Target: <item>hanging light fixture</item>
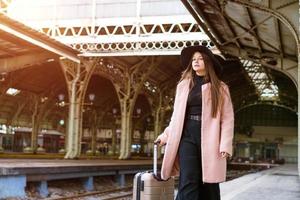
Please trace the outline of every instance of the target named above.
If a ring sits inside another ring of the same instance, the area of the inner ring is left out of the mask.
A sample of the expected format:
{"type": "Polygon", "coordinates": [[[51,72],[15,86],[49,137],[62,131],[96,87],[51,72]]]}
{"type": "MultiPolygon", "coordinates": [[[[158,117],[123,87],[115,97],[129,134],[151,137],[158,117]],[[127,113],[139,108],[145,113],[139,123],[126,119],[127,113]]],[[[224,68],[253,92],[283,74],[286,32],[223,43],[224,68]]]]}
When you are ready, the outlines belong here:
{"type": "Polygon", "coordinates": [[[114,115],[116,115],[118,110],[116,109],[118,108],[113,108],[112,111],[114,115]]]}
{"type": "Polygon", "coordinates": [[[20,90],[13,88],[9,88],[8,90],[7,88],[6,94],[13,96],[15,96],[20,93],[20,90]]]}
{"type": "Polygon", "coordinates": [[[88,95],[90,101],[93,102],[95,99],[95,95],[96,94],[92,93],[88,95]]]}
{"type": "Polygon", "coordinates": [[[64,101],[64,94],[60,94],[59,93],[58,98],[60,102],[63,101],[64,101]]]}
{"type": "Polygon", "coordinates": [[[141,108],[137,108],[136,111],[138,115],[140,115],[142,111],[142,109],[141,108]]]}
{"type": "MultiPolygon", "coordinates": [[[[60,94],[58,95],[58,99],[59,103],[58,101],[57,105],[63,107],[70,104],[71,103],[67,103],[63,100],[65,99],[65,95],[64,94],[60,94]]],[[[90,102],[86,103],[82,103],[81,105],[93,105],[93,103],[95,99],[95,97],[96,97],[94,93],[90,93],[88,96],[88,98],[90,102]]]]}

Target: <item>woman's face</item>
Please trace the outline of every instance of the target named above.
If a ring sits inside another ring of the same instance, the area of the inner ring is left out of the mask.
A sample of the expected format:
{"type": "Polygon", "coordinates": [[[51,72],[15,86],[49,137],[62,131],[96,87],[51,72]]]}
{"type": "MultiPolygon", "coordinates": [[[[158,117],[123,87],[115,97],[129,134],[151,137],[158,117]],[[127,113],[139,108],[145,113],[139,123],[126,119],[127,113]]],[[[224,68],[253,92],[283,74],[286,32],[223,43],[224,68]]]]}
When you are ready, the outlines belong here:
{"type": "Polygon", "coordinates": [[[205,66],[203,58],[200,52],[195,52],[192,58],[192,66],[193,70],[197,73],[195,74],[201,75],[205,75],[205,66]]]}

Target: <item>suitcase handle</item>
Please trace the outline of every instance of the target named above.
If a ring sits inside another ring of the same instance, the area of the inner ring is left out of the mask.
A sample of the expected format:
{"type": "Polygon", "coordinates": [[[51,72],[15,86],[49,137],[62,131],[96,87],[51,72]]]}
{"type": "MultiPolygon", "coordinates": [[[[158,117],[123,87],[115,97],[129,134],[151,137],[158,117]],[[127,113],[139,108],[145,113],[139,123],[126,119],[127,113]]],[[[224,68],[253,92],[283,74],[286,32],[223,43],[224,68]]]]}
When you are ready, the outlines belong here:
{"type": "Polygon", "coordinates": [[[165,180],[161,178],[161,174],[158,174],[157,171],[157,159],[158,147],[158,143],[159,145],[161,141],[159,140],[155,142],[154,141],[153,157],[153,174],[155,179],[159,181],[167,181],[171,178],[169,178],[166,180],[165,180]]]}
{"type": "Polygon", "coordinates": [[[157,150],[158,152],[157,147],[157,143],[158,145],[160,141],[158,141],[154,143],[153,156],[153,172],[156,177],[157,174],[157,150]]]}
{"type": "Polygon", "coordinates": [[[160,144],[161,140],[158,140],[154,142],[153,157],[153,171],[155,176],[157,176],[157,160],[158,146],[160,144]]]}

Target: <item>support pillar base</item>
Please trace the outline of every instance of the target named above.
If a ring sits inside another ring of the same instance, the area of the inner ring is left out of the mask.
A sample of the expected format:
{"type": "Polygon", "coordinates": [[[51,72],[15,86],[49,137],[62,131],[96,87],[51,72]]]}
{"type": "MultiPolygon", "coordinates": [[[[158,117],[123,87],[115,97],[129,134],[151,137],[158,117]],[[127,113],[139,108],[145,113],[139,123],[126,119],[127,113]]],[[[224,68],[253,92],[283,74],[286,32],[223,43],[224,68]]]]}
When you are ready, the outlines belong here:
{"type": "Polygon", "coordinates": [[[48,196],[49,192],[48,191],[48,186],[47,181],[42,181],[38,183],[38,187],[37,188],[40,195],[40,196],[44,198],[48,196]]]}
{"type": "Polygon", "coordinates": [[[126,182],[125,179],[125,174],[117,174],[116,176],[117,182],[120,187],[125,187],[126,182]]]}
{"type": "Polygon", "coordinates": [[[83,185],[85,190],[90,191],[94,190],[93,177],[86,177],[88,178],[84,178],[83,181],[83,185]]]}
{"type": "Polygon", "coordinates": [[[26,181],[26,176],[22,176],[22,175],[20,176],[0,176],[0,199],[13,198],[19,197],[24,198],[26,195],[25,191],[26,181]]]}

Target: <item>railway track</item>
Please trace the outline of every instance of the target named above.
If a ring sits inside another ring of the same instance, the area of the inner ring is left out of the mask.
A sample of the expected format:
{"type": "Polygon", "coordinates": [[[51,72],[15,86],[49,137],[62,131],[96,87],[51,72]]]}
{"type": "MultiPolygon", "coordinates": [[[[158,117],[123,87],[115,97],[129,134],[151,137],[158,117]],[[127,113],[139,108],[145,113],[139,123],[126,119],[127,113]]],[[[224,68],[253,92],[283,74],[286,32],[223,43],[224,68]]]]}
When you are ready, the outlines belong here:
{"type": "MultiPolygon", "coordinates": [[[[92,199],[111,200],[115,200],[119,199],[126,200],[132,199],[133,192],[132,194],[132,192],[133,186],[131,185],[125,187],[115,188],[99,191],[95,191],[82,193],[69,196],[62,197],[58,197],[46,198],[46,200],[68,200],[72,199],[77,200],[82,200],[89,199],[89,197],[92,199]]],[[[229,174],[228,179],[233,179],[238,177],[241,176],[241,172],[237,173],[236,171],[235,173],[229,174]]],[[[179,187],[177,186],[179,181],[177,177],[175,179],[175,188],[179,187]]]]}
{"type": "Polygon", "coordinates": [[[70,196],[62,197],[48,198],[45,200],[58,200],[83,199],[86,197],[90,197],[93,196],[94,198],[98,198],[102,200],[106,200],[125,199],[131,199],[132,195],[132,186],[128,186],[126,187],[119,188],[113,189],[111,189],[100,191],[87,192],[70,196]]]}

